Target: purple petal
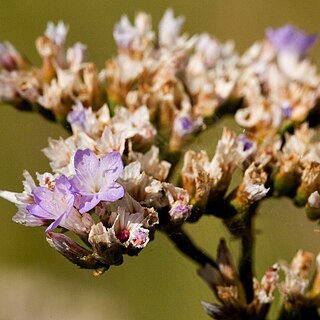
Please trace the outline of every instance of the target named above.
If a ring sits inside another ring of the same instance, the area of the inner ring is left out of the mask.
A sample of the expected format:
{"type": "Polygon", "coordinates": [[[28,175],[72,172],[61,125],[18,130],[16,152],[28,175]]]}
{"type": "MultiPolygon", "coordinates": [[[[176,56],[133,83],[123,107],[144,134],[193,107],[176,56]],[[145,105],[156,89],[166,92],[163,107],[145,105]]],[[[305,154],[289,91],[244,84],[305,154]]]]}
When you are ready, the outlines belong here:
{"type": "Polygon", "coordinates": [[[35,204],[31,204],[26,207],[26,210],[32,215],[38,218],[45,219],[53,219],[52,215],[48,212],[42,209],[39,205],[35,204]]]}
{"type": "Polygon", "coordinates": [[[76,176],[70,180],[72,187],[77,191],[81,193],[81,190],[88,190],[88,185],[92,186],[95,178],[98,172],[99,165],[99,161],[97,157],[94,152],[89,149],[83,150],[78,150],[74,157],[74,165],[76,173],[76,176]]]}
{"type": "Polygon", "coordinates": [[[65,194],[69,194],[71,189],[71,185],[67,177],[62,175],[56,179],[55,189],[60,191],[60,192],[65,194]]]}
{"type": "Polygon", "coordinates": [[[303,56],[312,45],[314,45],[317,40],[317,35],[315,34],[307,36],[303,31],[297,29],[291,25],[287,25],[277,29],[272,29],[270,28],[266,30],[266,34],[268,39],[271,43],[279,52],[285,51],[296,52],[299,56],[303,56]]]}
{"type": "Polygon", "coordinates": [[[61,220],[66,216],[64,214],[62,215],[57,219],[49,225],[45,231],[45,232],[49,232],[56,228],[60,224],[61,220]]]}
{"type": "Polygon", "coordinates": [[[96,171],[99,166],[99,161],[96,156],[94,152],[89,149],[84,149],[86,150],[78,150],[75,155],[74,158],[74,166],[78,174],[78,171],[82,176],[86,177],[92,175],[92,172],[96,171]]]}
{"type": "Polygon", "coordinates": [[[77,151],[74,162],[75,164],[76,174],[70,181],[71,184],[74,190],[81,196],[79,202],[79,209],[80,213],[87,212],[96,206],[101,201],[115,201],[122,197],[124,193],[123,187],[116,183],[115,180],[119,178],[123,170],[123,164],[120,152],[112,152],[99,159],[97,157],[90,149],[77,151]]]}
{"type": "Polygon", "coordinates": [[[118,152],[111,152],[107,154],[107,155],[100,159],[100,172],[102,173],[103,177],[106,177],[108,181],[112,181],[113,182],[117,179],[118,179],[121,174],[123,170],[123,164],[121,156],[122,155],[118,152]]]}
{"type": "Polygon", "coordinates": [[[93,194],[95,195],[83,196],[81,197],[79,203],[79,212],[82,214],[87,212],[94,208],[101,200],[99,197],[99,194],[93,194]]]}
{"type": "MultiPolygon", "coordinates": [[[[47,218],[47,216],[50,216],[52,220],[52,213],[56,211],[57,207],[56,206],[56,201],[54,198],[54,192],[44,187],[36,187],[32,192],[34,196],[34,200],[38,208],[33,208],[31,213],[36,216],[41,212],[43,212],[43,218],[47,218]]],[[[40,217],[42,216],[37,216],[40,217]]]]}
{"type": "Polygon", "coordinates": [[[123,197],[124,195],[124,191],[123,187],[119,184],[117,183],[113,183],[115,184],[111,187],[105,192],[104,193],[100,193],[99,198],[102,200],[106,201],[113,202],[123,197]]]}
{"type": "Polygon", "coordinates": [[[77,125],[80,128],[84,130],[86,121],[86,115],[85,110],[81,102],[77,102],[77,103],[73,108],[71,112],[67,115],[67,121],[71,124],[77,125]]]}
{"type": "Polygon", "coordinates": [[[26,209],[30,214],[36,217],[47,220],[53,220],[53,223],[48,227],[46,231],[56,228],[64,217],[67,217],[72,209],[76,199],[75,195],[70,191],[71,186],[68,180],[65,176],[60,176],[57,180],[53,191],[44,187],[38,187],[34,188],[32,192],[33,194],[35,203],[27,206],[26,209]]]}

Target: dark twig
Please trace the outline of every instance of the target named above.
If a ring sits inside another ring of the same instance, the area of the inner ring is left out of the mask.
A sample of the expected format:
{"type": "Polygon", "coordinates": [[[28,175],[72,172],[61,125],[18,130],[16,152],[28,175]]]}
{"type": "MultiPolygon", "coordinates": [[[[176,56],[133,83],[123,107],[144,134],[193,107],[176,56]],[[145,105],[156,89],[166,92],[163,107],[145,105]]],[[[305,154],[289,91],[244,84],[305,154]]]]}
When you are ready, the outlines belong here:
{"type": "Polygon", "coordinates": [[[244,287],[246,295],[247,303],[249,303],[253,300],[254,296],[253,285],[253,278],[254,274],[253,269],[254,244],[254,237],[252,215],[249,215],[246,220],[245,225],[246,223],[246,230],[241,237],[241,256],[239,264],[239,273],[240,279],[244,287]]]}
{"type": "Polygon", "coordinates": [[[177,249],[178,249],[192,260],[201,266],[205,266],[206,264],[210,264],[213,266],[218,267],[216,262],[211,258],[195,245],[188,235],[180,228],[179,230],[176,230],[172,232],[167,232],[167,234],[169,238],[175,245],[177,249]]]}

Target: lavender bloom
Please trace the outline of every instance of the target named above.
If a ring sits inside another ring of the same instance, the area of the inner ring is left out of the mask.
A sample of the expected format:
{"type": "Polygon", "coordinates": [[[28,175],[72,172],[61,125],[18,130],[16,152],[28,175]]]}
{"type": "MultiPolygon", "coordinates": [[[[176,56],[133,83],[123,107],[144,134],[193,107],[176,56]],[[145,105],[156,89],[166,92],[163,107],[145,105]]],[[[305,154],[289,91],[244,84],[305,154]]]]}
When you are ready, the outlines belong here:
{"type": "Polygon", "coordinates": [[[290,52],[298,54],[301,58],[313,44],[314,45],[317,40],[317,35],[315,34],[309,36],[304,32],[295,28],[294,26],[290,25],[286,25],[282,27],[277,29],[272,29],[270,28],[266,30],[266,34],[269,40],[274,47],[276,49],[280,52],[290,52]]]}
{"type": "Polygon", "coordinates": [[[138,228],[134,228],[131,233],[131,237],[130,241],[131,243],[134,247],[135,248],[141,249],[146,246],[146,245],[149,241],[149,230],[145,229],[141,227],[136,227],[138,228]]]}
{"type": "Polygon", "coordinates": [[[183,204],[184,205],[179,204],[177,205],[172,207],[169,212],[170,218],[172,222],[181,223],[185,221],[190,215],[191,213],[191,206],[183,204]]]}
{"type": "Polygon", "coordinates": [[[117,152],[113,152],[109,153],[99,160],[94,152],[89,149],[78,150],[74,157],[74,165],[76,174],[70,181],[74,190],[81,195],[79,202],[79,212],[83,213],[87,212],[96,206],[101,201],[114,202],[124,196],[124,190],[122,186],[115,182],[119,177],[123,170],[123,164],[121,158],[121,154],[117,152]]]}
{"type": "Polygon", "coordinates": [[[190,134],[196,130],[201,125],[201,121],[193,121],[189,115],[185,114],[180,116],[179,116],[175,119],[174,124],[174,130],[178,135],[182,137],[190,134]]]}
{"type": "Polygon", "coordinates": [[[242,144],[243,150],[243,151],[247,151],[253,147],[253,143],[245,136],[247,135],[241,134],[240,134],[238,138],[238,142],[242,144]]]}
{"type": "Polygon", "coordinates": [[[283,117],[286,118],[290,118],[292,115],[292,108],[289,106],[287,106],[282,109],[283,113],[283,117]]]}
{"type": "Polygon", "coordinates": [[[86,114],[85,109],[81,103],[82,102],[77,102],[73,108],[73,109],[67,116],[67,121],[72,125],[74,125],[79,128],[83,130],[85,129],[86,119],[86,114]]]}
{"type": "Polygon", "coordinates": [[[31,204],[26,207],[27,211],[34,216],[42,219],[49,220],[55,220],[49,226],[46,230],[46,232],[50,231],[54,229],[60,224],[63,219],[67,218],[70,213],[72,209],[76,199],[75,194],[71,190],[71,186],[68,180],[65,176],[60,176],[56,181],[53,191],[45,187],[38,187],[34,188],[32,192],[34,199],[35,204],[31,204]]]}

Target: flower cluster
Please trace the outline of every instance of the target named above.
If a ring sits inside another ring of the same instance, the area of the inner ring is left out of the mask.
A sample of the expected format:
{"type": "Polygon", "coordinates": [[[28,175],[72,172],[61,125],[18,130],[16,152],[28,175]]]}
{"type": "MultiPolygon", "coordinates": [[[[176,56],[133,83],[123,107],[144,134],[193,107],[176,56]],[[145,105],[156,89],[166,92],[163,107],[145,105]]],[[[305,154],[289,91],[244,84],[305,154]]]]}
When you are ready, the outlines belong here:
{"type": "Polygon", "coordinates": [[[33,66],[8,42],[0,43],[0,100],[21,109],[33,110],[64,125],[71,133],[67,139],[49,139],[49,145],[43,151],[50,161],[52,173],[37,174],[37,182],[25,170],[24,191],[20,193],[0,191],[0,196],[16,204],[18,212],[12,220],[27,226],[45,226],[48,243],[68,259],[82,268],[95,269],[97,274],[123,262],[123,255],[136,255],[153,239],[156,229],[164,231],[180,250],[202,266],[200,274],[209,284],[221,304],[204,304],[206,311],[215,319],[262,319],[266,316],[276,287],[284,298],[284,313],[313,312],[319,304],[319,257],[316,277],[311,287],[307,289],[312,254],[300,251],[290,266],[282,261],[269,268],[260,282],[254,278],[252,269],[254,232],[253,221],[259,203],[267,197],[288,196],[300,207],[304,207],[310,219],[320,221],[320,142],[314,128],[319,122],[320,77],[307,52],[317,40],[316,35],[308,35],[290,25],[275,29],[267,29],[265,39],[254,44],[242,55],[238,54],[232,41],[223,43],[207,33],[191,36],[182,33],[184,18],[175,16],[169,8],[161,20],[157,31],[153,31],[150,16],[143,12],[137,14],[133,23],[124,15],[114,28],[113,34],[117,47],[117,56],[107,60],[103,69],[99,72],[93,63],[85,61],[85,45],[78,43],[69,48],[64,48],[68,27],[60,21],[56,26],[50,22],[43,36],[37,39],[36,46],[43,62],[40,67],[33,66]],[[224,241],[220,242],[216,261],[205,255],[182,230],[185,222],[195,222],[205,214],[221,218],[231,235],[240,240],[244,249],[239,271],[224,241]],[[210,150],[189,150],[189,142],[223,115],[232,113],[242,131],[234,132],[225,127],[212,157],[210,150]],[[285,281],[279,280],[280,271],[284,271],[285,281]],[[83,243],[78,242],[73,235],[77,235],[83,243]],[[236,188],[229,189],[236,180],[236,188]]]}
{"type": "Polygon", "coordinates": [[[79,101],[67,117],[74,134],[67,139],[49,140],[49,146],[43,150],[45,155],[49,158],[53,173],[37,174],[38,187],[28,172],[25,172],[24,190],[21,194],[0,190],[0,196],[16,204],[19,210],[12,220],[28,226],[46,226],[47,238],[51,246],[81,267],[99,269],[122,263],[122,254],[136,254],[148,244],[160,219],[161,227],[168,228],[180,225],[190,216],[192,207],[189,203],[188,193],[183,189],[166,182],[170,167],[170,162],[159,160],[159,149],[151,144],[156,131],[149,121],[148,111],[144,106],[132,113],[124,108],[117,108],[112,119],[106,104],[97,112],[85,108],[79,101]],[[90,246],[91,251],[85,249],[65,235],[51,232],[58,227],[74,233],[90,246]]]}
{"type": "Polygon", "coordinates": [[[290,265],[285,261],[280,261],[269,268],[265,273],[260,282],[255,278],[252,279],[253,283],[253,299],[249,303],[243,287],[233,258],[226,244],[224,238],[220,242],[217,252],[216,267],[209,264],[199,270],[199,274],[207,283],[221,304],[202,302],[204,308],[208,315],[217,320],[228,319],[264,319],[268,312],[271,304],[275,297],[275,291],[277,288],[285,301],[284,306],[283,315],[288,312],[303,315],[308,319],[318,319],[313,317],[316,313],[312,314],[308,314],[310,307],[316,309],[319,304],[320,294],[320,253],[316,259],[316,276],[310,283],[309,279],[314,256],[312,253],[299,250],[293,259],[290,265]],[[281,270],[285,277],[281,277],[281,270]]]}

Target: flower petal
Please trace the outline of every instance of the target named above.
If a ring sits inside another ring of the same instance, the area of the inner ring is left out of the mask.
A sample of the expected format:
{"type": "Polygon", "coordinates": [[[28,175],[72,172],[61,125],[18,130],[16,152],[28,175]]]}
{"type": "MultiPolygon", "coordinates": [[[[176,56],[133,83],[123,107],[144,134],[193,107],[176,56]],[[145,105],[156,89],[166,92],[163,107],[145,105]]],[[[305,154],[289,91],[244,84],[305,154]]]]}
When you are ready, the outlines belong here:
{"type": "Polygon", "coordinates": [[[107,177],[108,181],[112,181],[113,182],[122,174],[123,168],[123,164],[121,156],[122,155],[118,152],[111,152],[107,154],[107,155],[100,159],[100,171],[103,175],[103,177],[107,177]]]}

